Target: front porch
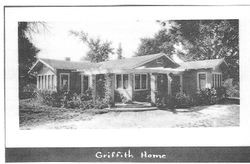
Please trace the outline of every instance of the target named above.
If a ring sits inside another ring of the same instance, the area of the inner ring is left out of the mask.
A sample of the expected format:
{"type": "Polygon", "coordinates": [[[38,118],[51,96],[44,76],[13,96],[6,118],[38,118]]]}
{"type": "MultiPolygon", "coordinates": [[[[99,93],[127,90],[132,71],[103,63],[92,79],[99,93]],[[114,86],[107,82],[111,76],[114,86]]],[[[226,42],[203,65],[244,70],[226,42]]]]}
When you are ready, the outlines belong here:
{"type": "MultiPolygon", "coordinates": [[[[127,101],[132,102],[147,102],[151,104],[155,104],[157,100],[157,97],[161,96],[165,96],[174,94],[182,90],[182,72],[177,72],[162,69],[140,69],[120,70],[116,70],[108,71],[104,72],[104,70],[95,73],[95,72],[82,71],[80,76],[84,77],[88,76],[89,81],[88,85],[92,90],[93,98],[95,99],[99,97],[105,97],[105,82],[107,75],[111,80],[109,86],[112,102],[114,106],[121,105],[122,100],[119,97],[117,100],[117,94],[122,97],[125,97],[127,101]]],[[[84,82],[86,86],[86,81],[82,80],[81,84],[81,88],[84,88],[84,82]]]]}

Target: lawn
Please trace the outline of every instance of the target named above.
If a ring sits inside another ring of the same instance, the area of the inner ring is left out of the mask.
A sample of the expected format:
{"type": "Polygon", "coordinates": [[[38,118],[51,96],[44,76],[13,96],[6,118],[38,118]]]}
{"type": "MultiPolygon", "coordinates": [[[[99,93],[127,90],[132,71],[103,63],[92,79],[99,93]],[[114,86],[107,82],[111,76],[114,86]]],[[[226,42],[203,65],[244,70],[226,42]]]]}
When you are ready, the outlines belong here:
{"type": "Polygon", "coordinates": [[[39,105],[30,99],[31,100],[21,100],[19,105],[20,109],[20,128],[23,129],[92,129],[115,128],[166,128],[177,127],[181,128],[190,127],[226,127],[239,126],[240,119],[239,116],[239,105],[233,104],[222,104],[206,106],[200,106],[194,107],[188,110],[184,109],[177,109],[175,113],[165,110],[154,110],[132,111],[128,110],[124,111],[120,110],[114,110],[110,111],[106,109],[98,110],[86,110],[58,108],[39,105]]]}

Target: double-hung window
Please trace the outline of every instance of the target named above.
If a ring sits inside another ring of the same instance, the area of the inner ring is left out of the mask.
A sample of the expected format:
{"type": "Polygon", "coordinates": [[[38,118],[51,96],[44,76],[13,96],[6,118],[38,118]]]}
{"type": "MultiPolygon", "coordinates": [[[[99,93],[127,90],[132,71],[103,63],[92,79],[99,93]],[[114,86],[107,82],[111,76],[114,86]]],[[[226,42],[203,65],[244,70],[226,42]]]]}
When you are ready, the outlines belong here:
{"type": "Polygon", "coordinates": [[[147,74],[135,74],[134,78],[135,84],[134,82],[135,88],[135,90],[146,90],[147,88],[147,74]]]}
{"type": "Polygon", "coordinates": [[[116,89],[128,89],[129,83],[129,78],[128,74],[116,74],[116,89]]]}
{"type": "Polygon", "coordinates": [[[212,84],[213,88],[216,88],[221,87],[222,79],[222,74],[220,73],[213,73],[212,76],[212,84]]]}
{"type": "Polygon", "coordinates": [[[198,74],[198,79],[197,80],[198,84],[198,88],[199,90],[204,89],[206,88],[206,84],[207,78],[206,80],[207,76],[206,78],[206,73],[198,73],[197,76],[198,74]]]}
{"type": "Polygon", "coordinates": [[[69,73],[61,73],[60,76],[60,89],[64,91],[69,91],[70,81],[70,77],[69,73]]]}
{"type": "Polygon", "coordinates": [[[82,75],[82,85],[81,83],[82,87],[82,92],[86,92],[89,88],[89,76],[85,75],[82,75]]]}

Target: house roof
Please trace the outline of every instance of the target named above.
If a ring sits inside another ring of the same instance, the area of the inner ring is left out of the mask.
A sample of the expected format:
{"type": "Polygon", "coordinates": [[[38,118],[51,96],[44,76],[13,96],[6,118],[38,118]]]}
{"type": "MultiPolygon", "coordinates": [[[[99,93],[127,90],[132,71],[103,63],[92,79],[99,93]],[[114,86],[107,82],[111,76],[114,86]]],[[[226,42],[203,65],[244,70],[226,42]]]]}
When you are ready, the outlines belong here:
{"type": "Polygon", "coordinates": [[[99,63],[99,68],[104,69],[132,69],[140,66],[148,62],[158,58],[162,56],[166,56],[168,59],[174,63],[175,63],[174,61],[165,54],[163,53],[157,53],[159,54],[154,54],[150,55],[140,56],[129,58],[114,60],[107,61],[99,63]]]}
{"type": "Polygon", "coordinates": [[[60,60],[51,59],[39,58],[36,63],[32,66],[29,72],[30,72],[40,63],[42,63],[48,67],[53,70],[58,69],[77,70],[80,69],[86,69],[92,67],[92,68],[97,67],[97,65],[93,63],[85,61],[83,62],[66,61],[60,60]]]}
{"type": "Polygon", "coordinates": [[[41,65],[41,63],[45,65],[53,70],[58,69],[64,69],[80,71],[86,71],[90,70],[91,71],[96,70],[94,71],[107,70],[129,70],[133,69],[138,68],[144,64],[163,56],[167,57],[171,62],[175,63],[178,67],[171,69],[175,69],[176,71],[180,71],[196,69],[203,69],[214,68],[218,66],[223,63],[225,63],[226,64],[223,58],[221,59],[213,59],[209,60],[193,61],[180,63],[178,64],[171,59],[170,57],[163,53],[157,53],[159,54],[148,55],[135,57],[116,60],[112,60],[98,63],[92,63],[87,61],[81,62],[66,61],[60,60],[48,59],[40,58],[33,66],[30,70],[29,72],[30,72],[40,63],[41,65]]]}
{"type": "Polygon", "coordinates": [[[189,70],[196,69],[205,69],[214,68],[218,66],[223,63],[225,63],[227,65],[225,61],[224,62],[224,58],[220,58],[222,59],[216,59],[204,60],[196,61],[184,62],[179,65],[181,66],[177,68],[180,69],[189,70]]]}

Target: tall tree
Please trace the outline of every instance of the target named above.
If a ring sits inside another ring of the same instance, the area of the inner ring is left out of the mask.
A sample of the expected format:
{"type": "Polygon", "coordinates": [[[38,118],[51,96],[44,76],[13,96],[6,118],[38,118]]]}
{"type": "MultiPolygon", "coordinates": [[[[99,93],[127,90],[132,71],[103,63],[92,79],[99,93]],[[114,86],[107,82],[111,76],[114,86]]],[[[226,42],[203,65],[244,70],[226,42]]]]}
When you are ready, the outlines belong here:
{"type": "Polygon", "coordinates": [[[153,38],[142,38],[136,55],[144,55],[158,53],[160,52],[171,53],[176,50],[175,45],[181,43],[182,46],[185,53],[181,52],[177,52],[182,56],[183,56],[188,60],[199,60],[210,59],[225,58],[225,59],[229,66],[228,73],[228,77],[233,78],[237,82],[239,79],[239,33],[238,20],[175,20],[171,21],[157,21],[163,28],[158,32],[157,32],[153,38]]]}
{"type": "Polygon", "coordinates": [[[119,59],[123,59],[125,57],[122,56],[123,50],[120,42],[119,45],[119,46],[116,52],[117,54],[117,58],[119,59]]]}
{"type": "Polygon", "coordinates": [[[38,28],[39,24],[43,24],[44,26],[44,23],[34,22],[18,22],[18,52],[19,72],[19,92],[20,94],[23,90],[24,86],[31,83],[35,83],[35,81],[34,77],[27,73],[33,64],[36,60],[36,56],[39,51],[38,48],[36,48],[30,40],[31,40],[32,33],[37,32],[40,30],[38,28]]]}
{"type": "MultiPolygon", "coordinates": [[[[177,24],[173,24],[171,28],[163,28],[154,35],[154,37],[150,38],[142,38],[139,46],[136,53],[136,56],[141,56],[150,54],[154,54],[162,52],[168,54],[172,53],[175,49],[174,46],[175,44],[183,41],[183,38],[179,29],[179,27],[177,24]]],[[[161,23],[164,24],[161,26],[164,26],[165,23],[161,23]]]]}
{"type": "Polygon", "coordinates": [[[99,38],[89,38],[88,34],[82,31],[79,32],[75,31],[70,31],[70,34],[79,38],[82,42],[86,44],[90,50],[87,52],[87,56],[83,59],[96,63],[109,60],[109,54],[114,54],[114,49],[110,46],[112,46],[112,42],[108,41],[101,41],[101,39],[99,38]]]}
{"type": "Polygon", "coordinates": [[[224,58],[227,63],[229,67],[228,72],[228,77],[233,78],[235,82],[239,81],[239,29],[238,20],[194,20],[192,21],[175,21],[182,27],[181,30],[184,37],[189,40],[189,41],[193,46],[189,48],[193,60],[213,59],[224,58]]]}

